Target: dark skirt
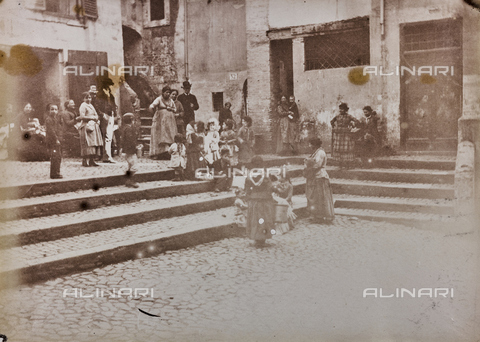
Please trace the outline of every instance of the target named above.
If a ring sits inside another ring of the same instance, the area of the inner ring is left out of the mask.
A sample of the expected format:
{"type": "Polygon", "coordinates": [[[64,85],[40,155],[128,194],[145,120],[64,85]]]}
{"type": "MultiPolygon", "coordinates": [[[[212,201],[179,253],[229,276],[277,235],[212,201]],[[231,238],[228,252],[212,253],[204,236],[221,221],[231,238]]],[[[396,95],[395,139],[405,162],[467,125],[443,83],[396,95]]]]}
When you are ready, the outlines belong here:
{"type": "Polygon", "coordinates": [[[275,203],[270,200],[253,200],[248,201],[247,222],[247,236],[252,239],[255,240],[263,241],[272,237],[271,230],[275,228],[275,203]]]}
{"type": "Polygon", "coordinates": [[[195,180],[196,178],[195,171],[198,169],[202,168],[206,168],[206,162],[203,157],[200,151],[188,151],[187,149],[187,157],[185,173],[186,178],[190,180],[195,180]]]}
{"type": "Polygon", "coordinates": [[[330,183],[328,178],[307,178],[306,183],[306,190],[307,206],[309,210],[315,218],[319,219],[334,220],[334,207],[332,193],[330,183]]]}
{"type": "Polygon", "coordinates": [[[333,155],[334,159],[342,161],[350,161],[354,160],[354,154],[355,142],[350,132],[334,132],[333,135],[334,140],[333,143],[333,155]]]}

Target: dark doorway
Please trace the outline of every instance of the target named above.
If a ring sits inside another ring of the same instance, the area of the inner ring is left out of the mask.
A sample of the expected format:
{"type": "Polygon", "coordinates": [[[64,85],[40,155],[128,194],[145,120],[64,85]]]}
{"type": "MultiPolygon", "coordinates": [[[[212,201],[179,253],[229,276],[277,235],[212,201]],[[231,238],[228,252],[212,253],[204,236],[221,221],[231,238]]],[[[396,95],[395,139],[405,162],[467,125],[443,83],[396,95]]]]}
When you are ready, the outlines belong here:
{"type": "Polygon", "coordinates": [[[457,121],[462,112],[462,19],[449,19],[436,21],[407,24],[401,26],[401,66],[409,68],[411,71],[400,69],[401,87],[401,98],[400,102],[401,114],[401,142],[403,147],[408,150],[456,150],[458,130],[457,121]],[[420,66],[427,73],[419,73],[420,66]]]}
{"type": "Polygon", "coordinates": [[[283,40],[272,40],[270,43],[271,79],[271,90],[273,101],[273,105],[275,108],[282,95],[286,96],[287,98],[291,95],[294,95],[293,68],[293,60],[292,39],[285,39],[283,40]]]}

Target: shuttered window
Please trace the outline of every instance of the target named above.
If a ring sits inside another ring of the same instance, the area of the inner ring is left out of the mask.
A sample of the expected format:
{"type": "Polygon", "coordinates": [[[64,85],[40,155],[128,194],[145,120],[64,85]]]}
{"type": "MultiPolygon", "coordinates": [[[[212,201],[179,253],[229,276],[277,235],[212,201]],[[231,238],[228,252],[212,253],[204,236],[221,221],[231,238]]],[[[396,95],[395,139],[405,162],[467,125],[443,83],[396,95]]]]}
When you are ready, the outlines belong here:
{"type": "Polygon", "coordinates": [[[83,0],[83,5],[85,12],[85,16],[89,17],[96,18],[98,17],[97,2],[97,0],[83,0]]]}

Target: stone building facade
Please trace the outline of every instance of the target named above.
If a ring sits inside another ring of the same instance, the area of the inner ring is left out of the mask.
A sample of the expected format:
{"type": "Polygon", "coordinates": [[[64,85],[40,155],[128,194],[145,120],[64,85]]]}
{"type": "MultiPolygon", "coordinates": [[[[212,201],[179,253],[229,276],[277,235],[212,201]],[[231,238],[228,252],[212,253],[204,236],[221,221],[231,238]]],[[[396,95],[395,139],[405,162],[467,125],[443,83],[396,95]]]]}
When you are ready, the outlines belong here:
{"type": "Polygon", "coordinates": [[[15,114],[21,111],[27,102],[31,103],[38,117],[42,118],[46,104],[52,102],[60,105],[69,98],[75,98],[78,107],[81,101],[81,92],[87,91],[89,86],[97,83],[102,67],[123,66],[122,20],[120,3],[116,1],[106,1],[86,0],[82,1],[68,0],[21,0],[0,2],[0,38],[2,61],[0,68],[0,87],[2,91],[0,97],[2,108],[8,103],[13,105],[15,114]]]}

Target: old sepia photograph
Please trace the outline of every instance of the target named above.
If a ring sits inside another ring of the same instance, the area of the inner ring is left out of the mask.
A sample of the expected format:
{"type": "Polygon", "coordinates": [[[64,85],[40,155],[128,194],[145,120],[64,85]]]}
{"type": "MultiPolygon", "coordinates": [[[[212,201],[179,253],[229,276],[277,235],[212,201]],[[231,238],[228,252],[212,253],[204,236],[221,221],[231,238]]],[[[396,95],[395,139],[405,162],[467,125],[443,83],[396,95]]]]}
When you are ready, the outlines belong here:
{"type": "Polygon", "coordinates": [[[0,0],[0,342],[186,341],[285,342],[299,341],[480,342],[480,0],[0,0]]]}

